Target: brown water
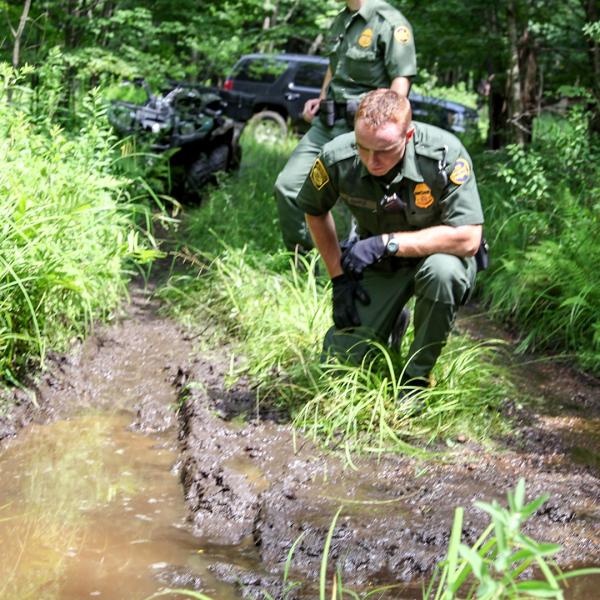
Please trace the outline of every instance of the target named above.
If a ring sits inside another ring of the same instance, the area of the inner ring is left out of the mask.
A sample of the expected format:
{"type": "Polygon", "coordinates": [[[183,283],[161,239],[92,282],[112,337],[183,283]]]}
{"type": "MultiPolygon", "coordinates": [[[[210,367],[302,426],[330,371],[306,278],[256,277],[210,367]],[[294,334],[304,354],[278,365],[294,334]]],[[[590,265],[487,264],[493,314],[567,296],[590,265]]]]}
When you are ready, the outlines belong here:
{"type": "Polygon", "coordinates": [[[83,598],[142,599],[165,587],[158,578],[174,567],[191,568],[202,581],[203,592],[221,600],[239,598],[232,588],[216,581],[207,570],[207,557],[223,551],[200,547],[199,540],[187,532],[181,487],[172,467],[177,457],[170,439],[160,435],[148,436],[128,431],[132,415],[123,413],[113,415],[95,414],[42,426],[34,426],[0,456],[0,598],[8,600],[79,600],[83,598]]]}

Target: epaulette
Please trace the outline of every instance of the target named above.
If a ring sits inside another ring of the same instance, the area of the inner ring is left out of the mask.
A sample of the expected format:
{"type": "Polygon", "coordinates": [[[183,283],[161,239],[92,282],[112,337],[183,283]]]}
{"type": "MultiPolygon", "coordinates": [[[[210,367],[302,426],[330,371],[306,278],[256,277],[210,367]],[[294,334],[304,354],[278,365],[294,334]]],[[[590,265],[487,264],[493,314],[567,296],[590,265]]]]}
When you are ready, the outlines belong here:
{"type": "Polygon", "coordinates": [[[400,11],[386,3],[382,3],[375,7],[375,12],[388,22],[394,27],[398,25],[407,25],[408,21],[400,11]]]}
{"type": "Polygon", "coordinates": [[[338,136],[323,146],[322,155],[327,165],[331,165],[356,156],[355,136],[353,131],[338,136]]]}
{"type": "Polygon", "coordinates": [[[434,160],[440,160],[445,146],[447,150],[452,146],[450,135],[447,131],[433,125],[420,123],[415,123],[415,141],[414,146],[416,154],[434,160]],[[435,133],[435,136],[430,136],[429,133],[435,133]]]}

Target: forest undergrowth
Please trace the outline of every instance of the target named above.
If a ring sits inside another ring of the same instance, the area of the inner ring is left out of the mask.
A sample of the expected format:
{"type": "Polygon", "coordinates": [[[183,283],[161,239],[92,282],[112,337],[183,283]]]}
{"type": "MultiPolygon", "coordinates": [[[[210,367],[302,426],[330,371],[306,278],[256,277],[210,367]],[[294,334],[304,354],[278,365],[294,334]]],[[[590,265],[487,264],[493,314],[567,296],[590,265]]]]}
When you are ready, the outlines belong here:
{"type": "Polygon", "coordinates": [[[31,89],[21,84],[11,69],[7,67],[0,71],[0,229],[0,378],[5,382],[18,383],[25,370],[39,370],[48,351],[65,350],[74,340],[89,334],[96,320],[109,318],[127,295],[127,284],[135,263],[148,261],[158,255],[149,240],[147,222],[140,218],[148,214],[148,207],[134,201],[132,181],[119,172],[117,142],[105,118],[106,110],[98,92],[90,92],[80,109],[81,128],[69,132],[53,117],[52,94],[46,95],[48,106],[40,106],[31,89]]]}

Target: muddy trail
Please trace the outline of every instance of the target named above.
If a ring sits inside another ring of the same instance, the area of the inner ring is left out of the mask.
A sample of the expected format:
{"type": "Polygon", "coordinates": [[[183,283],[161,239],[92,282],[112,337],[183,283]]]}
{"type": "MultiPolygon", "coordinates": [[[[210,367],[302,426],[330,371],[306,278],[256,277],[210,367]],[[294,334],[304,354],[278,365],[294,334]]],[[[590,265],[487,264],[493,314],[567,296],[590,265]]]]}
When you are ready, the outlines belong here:
{"type": "MultiPolygon", "coordinates": [[[[561,543],[560,567],[600,565],[600,383],[549,361],[530,364],[520,373],[522,392],[540,398],[534,408],[521,408],[517,398],[507,399],[506,410],[516,423],[514,433],[492,451],[460,438],[452,441],[452,461],[425,462],[403,456],[356,459],[351,467],[342,455],[325,451],[293,431],[283,415],[256,406],[253,392],[242,380],[232,387],[225,384],[232,360],[226,347],[201,353],[195,335],[160,315],[150,290],[134,285],[131,304],[116,323],[102,327],[68,355],[51,355],[45,373],[26,391],[14,392],[15,408],[0,417],[0,539],[4,540],[0,566],[0,599],[49,598],[67,600],[91,597],[140,600],[167,586],[201,591],[216,599],[263,598],[265,590],[275,598],[315,598],[324,541],[335,512],[344,506],[331,542],[330,564],[338,563],[345,585],[362,590],[388,582],[402,583],[385,598],[421,598],[421,583],[446,552],[455,507],[466,507],[462,541],[472,544],[488,523],[487,515],[471,507],[474,500],[505,502],[506,494],[524,476],[529,498],[548,492],[551,498],[526,526],[526,533],[536,540],[561,543]],[[298,536],[290,578],[305,583],[287,594],[282,579],[287,556],[298,536]]],[[[461,319],[458,326],[476,336],[490,336],[489,323],[472,308],[461,319]]],[[[573,582],[565,597],[587,599],[598,597],[599,577],[573,582]]]]}

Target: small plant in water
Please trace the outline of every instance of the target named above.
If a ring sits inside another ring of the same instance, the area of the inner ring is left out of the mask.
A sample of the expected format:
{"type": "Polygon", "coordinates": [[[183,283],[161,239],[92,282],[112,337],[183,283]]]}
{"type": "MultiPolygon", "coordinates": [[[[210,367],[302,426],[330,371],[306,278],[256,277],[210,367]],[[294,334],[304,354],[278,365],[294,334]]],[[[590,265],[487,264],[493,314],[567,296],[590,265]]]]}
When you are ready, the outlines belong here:
{"type": "Polygon", "coordinates": [[[485,600],[512,600],[524,598],[552,598],[559,600],[564,598],[561,583],[570,578],[586,575],[600,574],[600,568],[583,569],[562,573],[552,558],[561,549],[558,544],[540,543],[523,534],[520,527],[546,502],[549,496],[545,494],[526,504],[525,499],[525,482],[522,478],[514,491],[508,493],[508,508],[503,508],[495,501],[491,503],[475,502],[476,506],[490,515],[492,522],[471,548],[461,542],[464,508],[456,508],[447,557],[438,567],[424,594],[424,600],[480,599],[485,600]],[[529,567],[541,573],[542,579],[523,579],[522,575],[529,567]]]}

